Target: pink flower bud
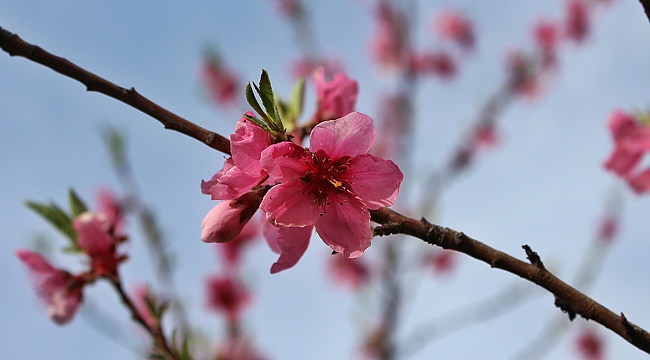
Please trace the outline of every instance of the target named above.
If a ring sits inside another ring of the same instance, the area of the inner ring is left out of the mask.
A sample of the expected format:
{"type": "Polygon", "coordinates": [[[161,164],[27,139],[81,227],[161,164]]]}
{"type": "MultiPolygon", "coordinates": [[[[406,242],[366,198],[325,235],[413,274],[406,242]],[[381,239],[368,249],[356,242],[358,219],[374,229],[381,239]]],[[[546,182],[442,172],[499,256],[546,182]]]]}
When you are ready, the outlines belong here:
{"type": "Polygon", "coordinates": [[[239,235],[245,225],[253,215],[259,206],[261,201],[260,195],[253,191],[249,191],[235,200],[227,201],[223,201],[218,204],[209,211],[201,223],[202,232],[201,233],[201,241],[208,243],[222,243],[230,241],[239,235]]]}
{"type": "Polygon", "coordinates": [[[247,288],[237,279],[228,276],[216,275],[207,279],[206,283],[207,297],[207,306],[211,309],[225,314],[230,323],[235,323],[239,322],[243,310],[252,300],[251,295],[247,288]]]}
{"type": "Polygon", "coordinates": [[[318,122],[322,121],[336,119],[344,116],[352,112],[355,106],[358,94],[358,85],[356,81],[349,78],[343,74],[337,73],[331,81],[325,82],[325,69],[321,67],[316,70],[313,75],[318,101],[318,113],[319,117],[318,122]]]}

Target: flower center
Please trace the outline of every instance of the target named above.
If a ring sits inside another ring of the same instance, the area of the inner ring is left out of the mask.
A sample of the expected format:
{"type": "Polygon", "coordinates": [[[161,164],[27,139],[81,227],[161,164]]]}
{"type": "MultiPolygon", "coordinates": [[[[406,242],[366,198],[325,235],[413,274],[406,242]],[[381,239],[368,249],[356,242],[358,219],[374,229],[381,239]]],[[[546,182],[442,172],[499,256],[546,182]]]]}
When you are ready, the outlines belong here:
{"type": "Polygon", "coordinates": [[[349,170],[348,157],[344,157],[334,162],[322,149],[314,153],[309,152],[311,159],[306,160],[308,167],[304,176],[300,178],[305,184],[298,190],[304,194],[313,194],[319,205],[324,207],[330,204],[328,200],[331,194],[337,191],[350,192],[343,175],[349,170]]]}

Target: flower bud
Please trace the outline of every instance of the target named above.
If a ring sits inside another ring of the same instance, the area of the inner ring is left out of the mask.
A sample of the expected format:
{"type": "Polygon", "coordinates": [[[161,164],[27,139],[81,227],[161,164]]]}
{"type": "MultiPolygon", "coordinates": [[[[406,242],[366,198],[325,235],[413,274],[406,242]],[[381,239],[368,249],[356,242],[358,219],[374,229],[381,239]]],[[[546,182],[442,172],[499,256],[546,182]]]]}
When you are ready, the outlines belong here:
{"type": "Polygon", "coordinates": [[[228,201],[223,201],[218,204],[209,211],[201,223],[202,232],[201,233],[201,241],[208,243],[223,243],[233,240],[242,230],[244,226],[255,213],[261,202],[261,197],[257,192],[251,191],[234,200],[228,201]]]}

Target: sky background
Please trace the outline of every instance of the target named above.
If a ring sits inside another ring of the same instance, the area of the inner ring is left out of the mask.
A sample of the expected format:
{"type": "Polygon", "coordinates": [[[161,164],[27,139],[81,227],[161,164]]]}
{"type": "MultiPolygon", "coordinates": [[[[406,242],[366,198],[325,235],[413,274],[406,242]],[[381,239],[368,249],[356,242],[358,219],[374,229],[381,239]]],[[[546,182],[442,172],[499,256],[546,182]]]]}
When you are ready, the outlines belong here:
{"type": "MultiPolygon", "coordinates": [[[[66,203],[67,188],[72,187],[92,205],[98,185],[119,189],[100,135],[110,125],[127,134],[129,155],[145,201],[153,207],[178,265],[176,281],[191,312],[191,320],[216,339],[221,331],[219,317],[204,312],[203,278],[219,269],[215,251],[199,240],[201,219],[215,203],[199,191],[200,180],[210,178],[223,164],[223,156],[193,139],[164,129],[157,121],[104,95],[86,92],[81,84],[25,59],[12,57],[0,53],[0,278],[0,350],[6,359],[134,359],[146,341],[105,283],[85,289],[86,306],[72,323],[60,328],[48,319],[28,280],[26,269],[13,254],[17,248],[31,248],[38,236],[50,239],[55,250],[64,245],[63,238],[22,204],[25,199],[66,203]],[[121,335],[111,340],[97,330],[98,316],[111,319],[109,330],[121,335]]],[[[589,294],[616,313],[623,311],[632,322],[650,330],[650,261],[650,196],[637,197],[602,166],[613,145],[604,123],[612,109],[650,108],[650,26],[637,0],[619,0],[596,17],[590,38],[585,45],[562,48],[560,70],[545,95],[535,101],[516,102],[501,120],[501,143],[443,195],[434,221],[460,231],[523,260],[522,244],[528,244],[563,278],[570,282],[593,234],[607,196],[614,188],[622,193],[625,205],[621,233],[589,294]]],[[[269,70],[276,93],[288,94],[292,86],[289,63],[299,55],[290,26],[277,13],[269,0],[173,2],[169,1],[1,1],[0,26],[123,87],[133,87],[153,101],[198,124],[227,136],[242,113],[220,110],[206,101],[197,77],[202,50],[207,43],[216,44],[243,82],[258,79],[262,68],[269,70]]],[[[267,272],[277,257],[262,243],[249,254],[244,276],[255,292],[255,303],[246,315],[245,325],[263,353],[271,359],[356,359],[361,335],[371,323],[373,288],[354,296],[338,289],[326,275],[325,261],[330,251],[319,239],[313,239],[309,251],[295,268],[273,276],[267,272]]],[[[476,22],[477,46],[453,81],[426,80],[417,91],[414,170],[409,181],[421,180],[429,169],[443,165],[481,105],[504,80],[503,61],[508,49],[531,49],[530,26],[541,17],[561,18],[565,2],[557,0],[538,2],[516,0],[466,1],[419,1],[417,41],[423,48],[433,43],[426,27],[433,12],[453,6],[463,11],[476,22]]],[[[322,51],[341,60],[349,77],[359,80],[358,110],[377,118],[379,96],[393,84],[371,64],[367,45],[374,26],[371,1],[306,1],[322,51]]],[[[498,319],[475,326],[427,346],[413,359],[506,359],[513,355],[538,333],[547,321],[559,314],[550,295],[539,291],[534,300],[498,319]]],[[[423,321],[491,296],[523,280],[462,255],[458,269],[445,279],[422,275],[418,291],[412,290],[399,332],[403,336],[423,321]]],[[[126,247],[131,259],[122,269],[126,286],[153,279],[140,232],[132,225],[132,242],[126,247]]],[[[600,327],[594,328],[605,337],[608,358],[641,359],[647,356],[600,327]]],[[[588,325],[580,319],[548,359],[574,359],[573,341],[578,330],[588,325]]],[[[364,256],[379,257],[383,241],[403,241],[409,250],[420,246],[418,239],[377,238],[364,256]]],[[[54,253],[49,259],[63,268],[79,269],[78,259],[54,253]]]]}

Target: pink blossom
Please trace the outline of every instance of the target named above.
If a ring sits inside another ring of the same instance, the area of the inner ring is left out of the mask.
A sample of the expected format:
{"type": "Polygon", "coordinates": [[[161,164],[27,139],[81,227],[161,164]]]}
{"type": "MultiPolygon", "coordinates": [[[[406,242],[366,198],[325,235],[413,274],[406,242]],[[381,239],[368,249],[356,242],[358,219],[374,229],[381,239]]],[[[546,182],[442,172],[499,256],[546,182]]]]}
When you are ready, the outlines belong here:
{"type": "Polygon", "coordinates": [[[318,122],[328,120],[336,119],[345,116],[354,110],[358,94],[358,85],[356,81],[349,78],[343,74],[337,73],[331,81],[325,82],[325,69],[321,67],[314,72],[313,76],[318,102],[318,107],[317,114],[318,122]]]}
{"type": "Polygon", "coordinates": [[[91,259],[91,265],[97,276],[115,276],[117,272],[117,267],[122,258],[116,255],[116,249],[117,243],[111,232],[111,225],[107,217],[102,213],[84,212],[74,219],[72,224],[74,229],[78,235],[78,244],[91,259]]]}
{"type": "Polygon", "coordinates": [[[206,215],[201,224],[201,240],[207,243],[211,243],[215,242],[220,243],[228,242],[236,238],[257,210],[261,201],[261,197],[257,192],[249,191],[235,200],[226,200],[221,202],[212,208],[206,215]]]}
{"type": "Polygon", "coordinates": [[[343,69],[341,64],[338,60],[323,58],[315,58],[306,56],[302,56],[291,63],[291,74],[294,79],[311,76],[315,70],[322,67],[324,69],[326,77],[332,76],[337,73],[342,73],[343,69]]]}
{"type": "MultiPolygon", "coordinates": [[[[232,157],[226,161],[222,169],[215,174],[209,181],[202,181],[201,188],[203,193],[210,194],[213,200],[233,200],[243,195],[266,179],[267,174],[260,164],[260,153],[271,144],[271,139],[267,132],[242,116],[236,126],[235,133],[230,135],[230,142],[232,157]]],[[[248,115],[253,116],[252,112],[247,112],[248,115]]]]}
{"type": "Polygon", "coordinates": [[[99,189],[97,194],[98,202],[98,212],[103,213],[107,218],[114,232],[118,234],[122,232],[124,224],[124,210],[122,205],[108,189],[99,189]]]}
{"type": "Polygon", "coordinates": [[[297,20],[300,17],[304,15],[305,11],[302,4],[300,0],[273,0],[279,13],[282,15],[287,17],[293,20],[297,20]]]}
{"type": "Polygon", "coordinates": [[[201,66],[200,75],[213,101],[217,104],[223,106],[232,106],[236,104],[239,91],[238,85],[239,81],[233,73],[224,67],[220,60],[214,56],[209,56],[203,59],[203,62],[201,66]]]}
{"type": "Polygon", "coordinates": [[[555,22],[541,20],[534,26],[534,37],[541,54],[542,60],[542,68],[546,69],[554,66],[557,61],[557,49],[559,42],[559,31],[558,26],[555,22]]]}
{"type": "Polygon", "coordinates": [[[641,124],[632,116],[620,110],[616,110],[610,116],[608,120],[608,125],[615,142],[615,148],[609,159],[605,163],[605,168],[613,172],[628,181],[629,185],[638,195],[650,191],[650,168],[639,170],[638,168],[645,153],[650,152],[650,126],[641,124]]]}
{"type": "Polygon", "coordinates": [[[590,26],[590,18],[589,9],[586,2],[583,0],[570,0],[567,4],[567,17],[565,21],[565,27],[564,31],[566,37],[578,43],[582,42],[585,39],[589,32],[590,26]]]}
{"type": "Polygon", "coordinates": [[[458,259],[457,255],[454,251],[448,250],[441,250],[439,251],[434,251],[427,257],[426,262],[437,275],[444,275],[448,274],[452,271],[456,264],[458,259]]]}
{"type": "Polygon", "coordinates": [[[453,58],[447,52],[440,52],[436,53],[432,52],[426,52],[428,53],[411,54],[411,65],[414,72],[424,75],[437,75],[444,79],[448,79],[454,76],[457,71],[457,67],[453,58]]]}
{"type": "Polygon", "coordinates": [[[74,316],[82,299],[82,290],[84,283],[82,279],[74,277],[66,271],[54,268],[49,262],[38,253],[22,249],[16,251],[16,255],[29,269],[38,294],[48,305],[47,312],[49,317],[56,323],[60,325],[68,323],[74,316]]]}
{"type": "Polygon", "coordinates": [[[229,323],[234,324],[238,323],[241,317],[242,311],[251,303],[251,295],[247,288],[237,279],[230,276],[215,275],[208,278],[206,282],[207,302],[208,308],[224,314],[229,322],[229,323]]]}
{"type": "Polygon", "coordinates": [[[313,228],[313,226],[297,227],[275,227],[271,225],[275,230],[268,229],[264,233],[265,238],[274,252],[280,253],[280,257],[272,266],[270,272],[274,274],[292,267],[296,265],[307,249],[313,228]]]}
{"type": "Polygon", "coordinates": [[[604,350],[603,339],[599,336],[592,330],[586,330],[581,333],[576,340],[576,348],[579,353],[583,359],[588,360],[602,360],[604,357],[604,350]]]}
{"type": "Polygon", "coordinates": [[[452,10],[448,10],[437,15],[432,22],[432,29],[442,38],[450,39],[455,42],[463,48],[470,49],[474,47],[475,38],[472,23],[465,15],[458,11],[452,10]]]}
{"type": "Polygon", "coordinates": [[[370,244],[372,233],[369,226],[370,216],[368,211],[392,205],[396,198],[403,176],[397,165],[390,161],[366,154],[375,139],[375,129],[369,116],[354,112],[338,120],[325,121],[317,125],[311,133],[309,150],[291,142],[284,142],[272,145],[262,152],[261,163],[272,179],[279,183],[266,194],[260,207],[266,212],[267,219],[275,225],[282,227],[305,227],[314,225],[322,240],[335,251],[343,253],[347,257],[359,257],[370,244]]]}
{"type": "Polygon", "coordinates": [[[613,216],[609,215],[600,220],[598,228],[598,238],[605,242],[611,242],[616,235],[618,231],[619,227],[619,219],[613,216]]]}
{"type": "Polygon", "coordinates": [[[354,259],[345,257],[340,254],[335,254],[329,257],[328,267],[328,271],[334,278],[338,284],[353,291],[355,291],[365,284],[369,282],[371,274],[368,265],[364,262],[362,258],[358,258],[354,259]]]}
{"type": "Polygon", "coordinates": [[[371,39],[371,52],[374,60],[384,69],[390,69],[401,66],[407,58],[407,31],[406,20],[403,14],[386,2],[380,2],[376,12],[377,28],[371,39]]]}

